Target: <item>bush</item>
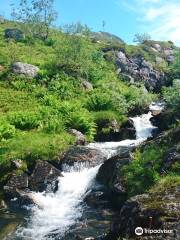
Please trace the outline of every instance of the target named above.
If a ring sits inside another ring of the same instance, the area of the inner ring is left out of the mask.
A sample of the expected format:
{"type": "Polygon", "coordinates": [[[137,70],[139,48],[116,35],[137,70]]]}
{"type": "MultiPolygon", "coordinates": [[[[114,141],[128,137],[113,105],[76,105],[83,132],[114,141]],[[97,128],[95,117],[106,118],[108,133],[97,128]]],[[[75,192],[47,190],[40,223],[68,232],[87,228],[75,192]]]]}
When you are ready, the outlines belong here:
{"type": "Polygon", "coordinates": [[[112,111],[116,111],[120,114],[126,113],[127,109],[127,103],[123,95],[119,94],[119,91],[115,92],[112,90],[104,89],[100,89],[98,88],[92,92],[87,99],[86,103],[85,107],[86,106],[89,111],[106,111],[110,110],[112,111]]]}
{"type": "Polygon", "coordinates": [[[8,121],[18,129],[23,130],[29,130],[37,128],[40,124],[40,117],[37,113],[33,112],[25,112],[19,111],[21,112],[17,112],[11,113],[8,117],[8,121]]]}
{"type": "Polygon", "coordinates": [[[176,80],[175,82],[174,80],[174,85],[172,87],[166,88],[163,89],[163,95],[168,107],[176,113],[178,114],[180,111],[180,84],[180,80],[176,80]]]}
{"type": "Polygon", "coordinates": [[[0,124],[0,141],[4,139],[8,139],[12,138],[15,134],[15,127],[4,121],[1,121],[0,124]]]}
{"type": "Polygon", "coordinates": [[[113,101],[110,95],[105,92],[101,92],[98,90],[96,91],[94,91],[89,97],[87,101],[87,105],[86,105],[89,111],[101,111],[108,110],[113,108],[113,101]]]}
{"type": "Polygon", "coordinates": [[[118,115],[116,112],[110,111],[101,111],[97,112],[94,112],[93,114],[95,123],[96,123],[98,127],[103,127],[108,125],[108,124],[114,120],[116,120],[119,124],[120,125],[125,121],[127,120],[126,116],[122,115],[118,115]]]}
{"type": "Polygon", "coordinates": [[[124,182],[128,191],[128,194],[131,196],[143,193],[144,192],[150,188],[158,179],[159,181],[160,173],[159,175],[161,164],[166,147],[165,146],[160,148],[160,147],[154,144],[149,146],[142,151],[136,150],[133,160],[130,164],[126,166],[122,169],[120,174],[123,176],[124,182]]]}
{"type": "Polygon", "coordinates": [[[86,110],[78,110],[80,111],[71,113],[67,121],[67,127],[75,129],[80,131],[81,132],[86,135],[89,140],[93,140],[93,138],[96,132],[96,126],[92,117],[86,110]]]}
{"type": "Polygon", "coordinates": [[[42,130],[47,133],[60,133],[64,131],[65,130],[65,126],[63,120],[59,117],[61,116],[53,115],[55,116],[51,116],[47,119],[44,119],[44,120],[41,127],[42,127],[42,130]]]}

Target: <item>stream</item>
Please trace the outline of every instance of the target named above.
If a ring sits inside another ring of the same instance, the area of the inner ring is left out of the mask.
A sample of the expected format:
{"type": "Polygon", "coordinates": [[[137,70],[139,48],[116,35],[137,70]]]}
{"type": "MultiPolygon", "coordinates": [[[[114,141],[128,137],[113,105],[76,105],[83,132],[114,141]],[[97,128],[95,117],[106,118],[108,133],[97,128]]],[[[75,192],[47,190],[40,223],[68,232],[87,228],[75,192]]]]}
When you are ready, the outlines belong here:
{"type": "MultiPolygon", "coordinates": [[[[16,230],[14,234],[4,239],[9,240],[69,240],[78,239],[77,236],[81,236],[83,238],[91,236],[96,237],[102,234],[109,229],[112,218],[113,220],[114,213],[105,198],[102,206],[98,206],[88,205],[84,200],[90,191],[99,191],[103,189],[96,181],[96,176],[101,165],[89,168],[82,165],[77,170],[77,167],[64,166],[63,177],[59,177],[59,182],[58,191],[55,193],[39,193],[33,192],[33,197],[38,204],[38,206],[34,206],[34,205],[26,207],[25,212],[14,212],[13,215],[17,223],[16,230]]],[[[107,159],[117,153],[118,149],[123,146],[127,147],[132,146],[136,146],[145,141],[147,138],[152,136],[152,131],[156,128],[151,124],[150,119],[152,116],[151,112],[132,118],[133,123],[136,130],[136,140],[129,140],[129,139],[117,142],[91,143],[85,147],[101,150],[107,157],[107,159]]]]}

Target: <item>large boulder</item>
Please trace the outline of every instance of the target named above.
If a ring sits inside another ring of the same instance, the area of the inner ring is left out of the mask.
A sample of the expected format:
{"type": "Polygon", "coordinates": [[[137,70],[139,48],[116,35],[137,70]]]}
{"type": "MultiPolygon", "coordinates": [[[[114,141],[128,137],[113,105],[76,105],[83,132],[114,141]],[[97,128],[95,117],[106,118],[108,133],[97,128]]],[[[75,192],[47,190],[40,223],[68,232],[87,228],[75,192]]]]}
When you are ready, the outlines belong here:
{"type": "Polygon", "coordinates": [[[121,177],[120,172],[123,167],[131,162],[131,158],[130,149],[126,147],[121,147],[119,150],[117,155],[111,158],[104,162],[100,168],[96,178],[98,182],[99,182],[105,186],[108,190],[110,197],[111,202],[112,202],[114,207],[120,208],[124,202],[127,197],[127,194],[126,189],[123,183],[123,179],[121,177]]]}
{"type": "Polygon", "coordinates": [[[60,170],[59,170],[49,163],[45,161],[38,160],[33,171],[33,172],[29,178],[29,186],[30,190],[42,192],[43,191],[53,192],[57,191],[58,187],[58,178],[63,176],[60,170]]]}
{"type": "Polygon", "coordinates": [[[79,146],[77,147],[73,146],[64,154],[60,162],[62,163],[60,164],[66,164],[70,166],[72,166],[76,164],[82,164],[88,167],[92,167],[104,162],[106,160],[106,156],[100,151],[96,149],[92,149],[88,147],[79,146]]]}
{"type": "Polygon", "coordinates": [[[177,119],[173,112],[169,109],[165,109],[160,112],[160,113],[155,115],[154,113],[154,115],[150,120],[154,126],[158,127],[159,131],[163,131],[169,129],[169,128],[172,124],[176,123],[177,119]]]}
{"type": "Polygon", "coordinates": [[[18,202],[18,204],[27,204],[32,203],[32,200],[23,194],[21,194],[25,192],[28,190],[28,186],[29,182],[28,176],[26,173],[20,172],[22,173],[14,172],[13,172],[12,176],[3,188],[4,188],[5,195],[8,200],[13,200],[18,202]]]}
{"type": "Polygon", "coordinates": [[[13,29],[5,29],[5,30],[4,34],[5,38],[9,39],[13,39],[17,41],[22,40],[26,37],[25,36],[23,32],[20,30],[15,28],[13,29]]]}
{"type": "Polygon", "coordinates": [[[129,239],[143,239],[162,240],[166,239],[169,240],[180,239],[180,206],[178,202],[179,196],[179,187],[175,184],[170,185],[162,186],[156,188],[150,191],[149,193],[140,195],[133,197],[126,202],[120,211],[119,220],[116,222],[116,234],[122,237],[129,239]],[[148,230],[162,230],[164,229],[170,232],[166,233],[159,232],[149,234],[145,233],[145,229],[148,230]],[[144,234],[139,237],[135,234],[135,230],[138,226],[144,229],[144,234]],[[118,229],[117,226],[117,222],[118,222],[118,229]]]}
{"type": "MultiPolygon", "coordinates": [[[[58,178],[62,176],[61,171],[57,169],[49,163],[48,162],[39,160],[36,164],[31,175],[28,174],[24,172],[18,168],[20,166],[14,166],[19,169],[14,171],[13,172],[10,178],[5,185],[4,188],[5,195],[8,200],[10,200],[19,206],[26,204],[38,204],[35,199],[33,193],[30,191],[35,191],[40,192],[44,191],[49,192],[55,192],[58,188],[58,178]]],[[[19,160],[18,163],[19,164],[19,160]]]]}
{"type": "Polygon", "coordinates": [[[12,67],[12,72],[16,74],[20,74],[30,77],[34,78],[35,77],[38,75],[39,68],[36,66],[30,64],[19,62],[17,62],[13,64],[12,67]]]}

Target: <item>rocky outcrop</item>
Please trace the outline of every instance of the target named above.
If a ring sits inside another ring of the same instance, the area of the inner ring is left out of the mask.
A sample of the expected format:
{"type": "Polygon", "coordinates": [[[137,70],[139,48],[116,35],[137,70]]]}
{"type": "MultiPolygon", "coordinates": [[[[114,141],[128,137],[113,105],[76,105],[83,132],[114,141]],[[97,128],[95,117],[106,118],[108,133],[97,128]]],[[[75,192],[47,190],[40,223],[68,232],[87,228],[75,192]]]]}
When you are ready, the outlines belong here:
{"type": "Polygon", "coordinates": [[[36,164],[31,175],[28,174],[19,170],[14,171],[10,178],[4,187],[4,189],[5,195],[7,199],[14,199],[21,205],[32,203],[35,203],[32,195],[29,191],[35,191],[40,192],[44,191],[49,192],[55,192],[58,188],[58,178],[62,176],[61,172],[49,163],[45,161],[41,161],[39,160],[36,164]]]}
{"type": "Polygon", "coordinates": [[[143,57],[139,56],[131,57],[129,58],[124,52],[120,51],[117,53],[116,64],[118,68],[118,72],[121,76],[123,78],[127,81],[128,77],[131,84],[132,83],[137,83],[141,80],[145,85],[145,87],[149,90],[153,90],[157,92],[161,89],[162,86],[166,86],[167,84],[167,78],[163,72],[158,71],[154,69],[152,64],[144,59],[143,57]]]}
{"type": "Polygon", "coordinates": [[[21,74],[26,76],[29,77],[33,78],[37,76],[38,74],[39,68],[36,66],[30,64],[19,62],[17,62],[13,64],[12,67],[12,72],[16,74],[21,74]]]}
{"type": "Polygon", "coordinates": [[[70,128],[69,133],[76,137],[76,141],[75,144],[78,145],[85,145],[86,141],[86,139],[85,135],[81,133],[82,132],[75,130],[77,129],[71,129],[70,128]]]}
{"type": "Polygon", "coordinates": [[[169,149],[166,154],[163,160],[163,165],[161,169],[161,173],[163,174],[167,172],[172,169],[173,169],[173,165],[180,162],[180,150],[178,146],[179,145],[175,146],[169,149]]]}
{"type": "Polygon", "coordinates": [[[63,156],[60,162],[60,165],[65,164],[69,164],[67,165],[72,166],[77,163],[78,165],[81,164],[82,164],[89,167],[91,166],[92,167],[104,162],[106,160],[106,156],[100,151],[95,149],[93,149],[86,147],[81,146],[83,147],[77,146],[79,147],[71,147],[63,156]]]}
{"type": "Polygon", "coordinates": [[[19,204],[27,204],[32,203],[31,199],[23,195],[21,195],[21,191],[25,192],[28,190],[28,186],[29,182],[28,176],[27,174],[22,172],[23,173],[14,172],[9,180],[4,187],[4,190],[6,198],[12,200],[18,201],[19,204]]]}
{"type": "Polygon", "coordinates": [[[124,147],[121,147],[117,156],[115,156],[107,160],[100,168],[96,178],[98,182],[102,184],[107,187],[110,197],[111,202],[112,202],[114,207],[121,208],[122,205],[127,197],[127,194],[126,189],[123,183],[123,180],[119,174],[122,167],[130,163],[131,161],[131,155],[128,148],[124,147]]]}
{"type": "Polygon", "coordinates": [[[172,124],[176,123],[177,119],[177,116],[174,115],[173,111],[170,110],[170,109],[166,109],[164,110],[158,114],[154,115],[150,120],[154,126],[158,127],[159,131],[163,131],[169,129],[169,128],[172,124]]]}
{"type": "Polygon", "coordinates": [[[15,28],[13,29],[5,29],[5,30],[4,34],[5,38],[9,39],[13,39],[17,41],[22,40],[26,37],[25,36],[23,32],[20,30],[15,28]]]}
{"type": "MultiPolygon", "coordinates": [[[[114,235],[124,237],[128,239],[146,239],[161,240],[165,239],[172,240],[180,238],[180,233],[179,229],[180,223],[180,206],[178,202],[179,191],[180,189],[176,186],[167,186],[164,188],[158,188],[149,192],[150,193],[140,195],[133,197],[126,202],[122,208],[120,212],[118,223],[118,228],[116,223],[116,235],[114,231],[114,235]],[[150,230],[161,230],[165,229],[171,231],[168,233],[157,233],[151,234],[145,233],[145,229],[150,230]],[[135,230],[138,226],[139,227],[143,228],[144,232],[139,238],[135,233],[135,230]]],[[[111,239],[117,239],[116,237],[111,239]]]]}
{"type": "Polygon", "coordinates": [[[120,125],[116,119],[110,121],[108,120],[104,120],[101,122],[97,123],[97,133],[95,137],[95,141],[100,142],[102,142],[115,141],[115,142],[127,139],[135,139],[136,137],[136,131],[132,121],[129,119],[126,121],[120,126],[120,125]]]}
{"type": "Polygon", "coordinates": [[[43,191],[56,192],[58,188],[58,177],[63,177],[63,176],[59,170],[49,163],[48,162],[39,160],[36,164],[34,169],[33,172],[29,178],[29,186],[30,190],[34,191],[38,191],[42,192],[43,191]]]}

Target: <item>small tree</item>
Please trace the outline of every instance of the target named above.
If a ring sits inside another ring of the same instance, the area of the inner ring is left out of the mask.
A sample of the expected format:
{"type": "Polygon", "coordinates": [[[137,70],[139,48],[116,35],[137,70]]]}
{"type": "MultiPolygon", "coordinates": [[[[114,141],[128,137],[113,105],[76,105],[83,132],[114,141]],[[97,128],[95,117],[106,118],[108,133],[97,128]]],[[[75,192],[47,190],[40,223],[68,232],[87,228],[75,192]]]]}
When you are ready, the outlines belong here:
{"type": "Polygon", "coordinates": [[[140,34],[138,33],[136,34],[135,35],[133,40],[135,43],[142,44],[143,44],[147,41],[151,40],[151,36],[147,33],[140,34]]]}
{"type": "Polygon", "coordinates": [[[13,19],[23,24],[20,25],[23,30],[26,34],[34,37],[35,36],[45,40],[49,37],[50,28],[57,17],[57,13],[56,12],[53,8],[54,0],[30,0],[32,1],[26,0],[20,0],[19,6],[17,9],[13,7],[11,15],[13,19]]]}

